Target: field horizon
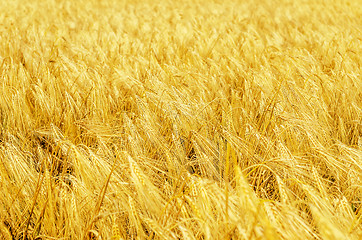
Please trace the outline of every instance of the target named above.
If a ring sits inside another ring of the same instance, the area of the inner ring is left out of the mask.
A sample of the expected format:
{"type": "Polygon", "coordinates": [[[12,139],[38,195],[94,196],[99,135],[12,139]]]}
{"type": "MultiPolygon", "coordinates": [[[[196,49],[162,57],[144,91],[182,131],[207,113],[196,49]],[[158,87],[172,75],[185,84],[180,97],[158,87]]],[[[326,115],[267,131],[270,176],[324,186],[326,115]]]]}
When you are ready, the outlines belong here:
{"type": "Polygon", "coordinates": [[[129,0],[60,0],[22,1],[0,1],[0,239],[114,239],[348,239],[362,239],[362,6],[360,0],[280,0],[211,1],[129,0]]]}

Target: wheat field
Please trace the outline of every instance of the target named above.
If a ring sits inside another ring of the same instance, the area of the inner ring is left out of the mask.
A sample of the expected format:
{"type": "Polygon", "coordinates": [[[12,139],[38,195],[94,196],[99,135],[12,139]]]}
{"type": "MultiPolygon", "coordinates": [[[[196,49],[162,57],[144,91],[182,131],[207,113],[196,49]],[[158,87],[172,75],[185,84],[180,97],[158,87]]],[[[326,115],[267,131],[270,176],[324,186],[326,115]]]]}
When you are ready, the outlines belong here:
{"type": "Polygon", "coordinates": [[[0,3],[0,239],[118,239],[362,239],[362,4],[360,0],[226,0],[153,0],[42,0],[36,1],[14,0],[0,3]]]}

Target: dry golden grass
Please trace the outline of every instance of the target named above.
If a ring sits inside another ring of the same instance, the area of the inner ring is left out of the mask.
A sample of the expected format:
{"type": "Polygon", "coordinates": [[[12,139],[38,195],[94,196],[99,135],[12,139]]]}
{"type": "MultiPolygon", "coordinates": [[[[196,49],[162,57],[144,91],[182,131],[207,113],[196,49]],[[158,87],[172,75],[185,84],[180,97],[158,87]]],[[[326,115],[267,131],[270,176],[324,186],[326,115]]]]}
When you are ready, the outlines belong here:
{"type": "Polygon", "coordinates": [[[362,239],[362,9],[360,0],[270,0],[246,1],[96,0],[45,0],[35,1],[15,0],[0,2],[0,239],[304,239],[362,239]]]}

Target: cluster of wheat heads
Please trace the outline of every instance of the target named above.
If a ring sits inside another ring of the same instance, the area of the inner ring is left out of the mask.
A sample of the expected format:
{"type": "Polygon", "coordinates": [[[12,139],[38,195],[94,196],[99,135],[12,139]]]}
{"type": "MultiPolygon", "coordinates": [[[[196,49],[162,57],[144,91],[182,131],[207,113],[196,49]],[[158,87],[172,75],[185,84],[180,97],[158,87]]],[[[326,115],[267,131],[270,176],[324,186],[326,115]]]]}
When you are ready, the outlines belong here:
{"type": "Polygon", "coordinates": [[[332,0],[234,1],[109,0],[99,1],[42,0],[38,1],[13,0],[0,3],[0,239],[304,239],[362,239],[362,115],[362,70],[362,8],[359,0],[337,1],[332,0]]]}

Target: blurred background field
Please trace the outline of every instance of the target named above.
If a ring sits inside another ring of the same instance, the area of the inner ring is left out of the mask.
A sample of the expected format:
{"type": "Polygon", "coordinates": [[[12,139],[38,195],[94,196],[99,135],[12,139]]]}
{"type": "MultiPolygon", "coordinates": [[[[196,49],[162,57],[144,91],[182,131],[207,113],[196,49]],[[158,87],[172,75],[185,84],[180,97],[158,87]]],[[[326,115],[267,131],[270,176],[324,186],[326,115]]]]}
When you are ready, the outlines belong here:
{"type": "Polygon", "coordinates": [[[79,0],[47,0],[31,1],[0,1],[0,239],[311,239],[362,239],[362,3],[358,0],[343,1],[325,0],[190,1],[150,0],[79,0]]]}

